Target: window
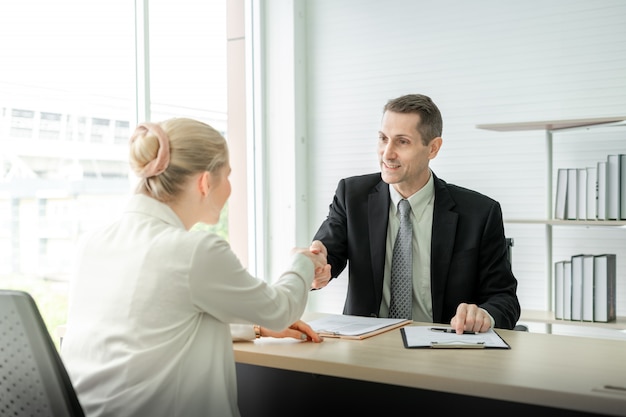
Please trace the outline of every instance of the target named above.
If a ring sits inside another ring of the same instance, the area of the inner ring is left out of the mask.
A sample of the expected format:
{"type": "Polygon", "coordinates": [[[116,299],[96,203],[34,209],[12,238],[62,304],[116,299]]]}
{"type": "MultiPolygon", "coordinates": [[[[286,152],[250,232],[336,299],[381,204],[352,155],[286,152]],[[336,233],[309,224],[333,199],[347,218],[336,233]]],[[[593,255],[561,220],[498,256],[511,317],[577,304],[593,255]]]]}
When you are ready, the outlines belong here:
{"type": "MultiPolygon", "coordinates": [[[[149,1],[150,61],[147,73],[136,73],[135,30],[135,3],[124,0],[107,0],[50,2],[46,0],[4,0],[0,5],[0,143],[3,150],[0,155],[0,287],[28,290],[36,300],[54,340],[55,328],[66,321],[68,282],[72,264],[74,244],[82,233],[107,221],[122,208],[131,189],[127,160],[127,141],[139,118],[135,109],[144,106],[152,110],[152,121],[180,115],[201,119],[226,134],[226,1],[154,0],[149,1]],[[137,96],[136,82],[150,81],[149,94],[137,96]]],[[[227,238],[227,212],[216,229],[227,238]]]]}

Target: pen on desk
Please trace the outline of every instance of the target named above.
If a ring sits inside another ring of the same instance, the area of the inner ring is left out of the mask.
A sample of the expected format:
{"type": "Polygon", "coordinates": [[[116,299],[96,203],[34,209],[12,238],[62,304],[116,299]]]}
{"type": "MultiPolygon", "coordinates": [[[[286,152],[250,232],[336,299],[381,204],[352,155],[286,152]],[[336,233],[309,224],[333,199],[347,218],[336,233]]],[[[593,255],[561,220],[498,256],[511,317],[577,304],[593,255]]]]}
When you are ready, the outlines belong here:
{"type": "MultiPolygon", "coordinates": [[[[437,332],[453,333],[456,334],[456,330],[451,328],[436,328],[434,327],[429,330],[437,332]]],[[[474,335],[478,334],[478,332],[468,331],[464,331],[463,334],[466,335],[474,335]]]]}

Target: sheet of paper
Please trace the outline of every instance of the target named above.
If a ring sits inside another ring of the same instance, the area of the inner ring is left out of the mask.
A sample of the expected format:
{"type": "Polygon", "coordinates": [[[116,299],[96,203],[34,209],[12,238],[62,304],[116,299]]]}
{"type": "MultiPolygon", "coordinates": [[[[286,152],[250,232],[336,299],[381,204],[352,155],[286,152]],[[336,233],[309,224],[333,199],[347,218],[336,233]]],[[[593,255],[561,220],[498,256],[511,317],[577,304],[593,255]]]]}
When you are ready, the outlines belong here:
{"type": "Polygon", "coordinates": [[[394,325],[407,321],[403,319],[380,318],[346,315],[332,315],[332,314],[307,322],[317,333],[324,333],[351,336],[361,335],[394,325]]]}
{"type": "Polygon", "coordinates": [[[407,326],[402,328],[402,337],[406,348],[429,347],[444,347],[448,346],[461,348],[465,347],[469,348],[474,347],[497,348],[509,348],[508,344],[492,329],[487,332],[482,333],[457,335],[450,327],[440,326],[407,326]]]}

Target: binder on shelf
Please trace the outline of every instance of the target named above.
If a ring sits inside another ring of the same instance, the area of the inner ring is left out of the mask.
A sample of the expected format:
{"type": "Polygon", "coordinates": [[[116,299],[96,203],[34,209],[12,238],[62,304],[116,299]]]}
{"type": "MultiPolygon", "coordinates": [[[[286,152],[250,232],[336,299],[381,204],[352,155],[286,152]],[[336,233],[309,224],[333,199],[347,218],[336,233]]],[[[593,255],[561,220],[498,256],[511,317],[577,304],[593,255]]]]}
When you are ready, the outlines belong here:
{"type": "Polygon", "coordinates": [[[568,172],[566,204],[566,219],[573,220],[577,219],[577,212],[578,202],[577,196],[578,186],[577,182],[578,176],[578,168],[568,168],[568,172]]]}
{"type": "Polygon", "coordinates": [[[560,319],[561,321],[564,317],[563,309],[564,307],[563,303],[564,295],[564,261],[557,261],[555,264],[555,273],[554,271],[555,279],[554,303],[555,307],[555,319],[560,319]]]}
{"type": "Polygon", "coordinates": [[[583,298],[582,294],[583,280],[583,254],[579,254],[571,257],[571,320],[576,321],[582,320],[582,302],[583,298]]]}
{"type": "Polygon", "coordinates": [[[602,254],[600,255],[595,255],[594,264],[594,321],[599,322],[607,322],[616,320],[616,254],[602,254]]]}
{"type": "Polygon", "coordinates": [[[597,220],[597,202],[598,198],[597,193],[597,165],[592,167],[587,167],[587,219],[590,220],[597,220]]]}
{"type": "Polygon", "coordinates": [[[572,316],[572,266],[571,259],[567,261],[563,261],[564,268],[563,275],[563,320],[571,320],[572,316]]]}
{"type": "Polygon", "coordinates": [[[578,195],[577,204],[577,219],[582,220],[587,220],[587,172],[586,168],[579,168],[577,178],[577,197],[578,195]]]}
{"type": "Polygon", "coordinates": [[[582,276],[582,321],[593,321],[594,311],[594,267],[595,255],[583,255],[582,276]]]}
{"type": "Polygon", "coordinates": [[[620,162],[620,219],[626,220],[626,154],[619,154],[620,162]]]}
{"type": "Polygon", "coordinates": [[[563,220],[567,219],[566,214],[567,188],[568,170],[567,168],[560,168],[557,172],[556,196],[555,199],[555,219],[559,219],[563,220]]]}
{"type": "Polygon", "coordinates": [[[597,164],[597,207],[597,220],[607,220],[607,205],[606,207],[607,199],[607,161],[599,161],[597,164]]]}
{"type": "Polygon", "coordinates": [[[620,217],[620,159],[618,154],[611,154],[607,156],[607,173],[606,182],[607,186],[606,197],[606,208],[607,212],[606,217],[609,220],[618,220],[620,217]]]}

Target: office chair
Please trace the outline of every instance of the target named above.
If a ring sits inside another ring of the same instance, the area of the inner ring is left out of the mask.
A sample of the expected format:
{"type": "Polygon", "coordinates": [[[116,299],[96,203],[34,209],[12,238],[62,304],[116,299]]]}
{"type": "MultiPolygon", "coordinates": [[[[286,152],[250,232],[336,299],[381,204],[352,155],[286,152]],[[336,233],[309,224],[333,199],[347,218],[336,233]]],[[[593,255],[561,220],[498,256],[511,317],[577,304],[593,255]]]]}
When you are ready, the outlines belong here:
{"type": "Polygon", "coordinates": [[[511,265],[512,267],[512,248],[514,244],[514,239],[512,238],[506,238],[507,254],[507,258],[509,262],[511,265]]]}
{"type": "Polygon", "coordinates": [[[50,336],[34,300],[27,292],[12,290],[0,290],[0,416],[23,416],[84,417],[84,413],[60,356],[50,336]]]}
{"type": "MultiPolygon", "coordinates": [[[[506,238],[507,252],[507,258],[512,267],[512,248],[514,244],[514,239],[512,238],[506,238]]],[[[522,331],[528,331],[528,327],[526,325],[520,324],[519,323],[515,325],[513,330],[522,331]]]]}

